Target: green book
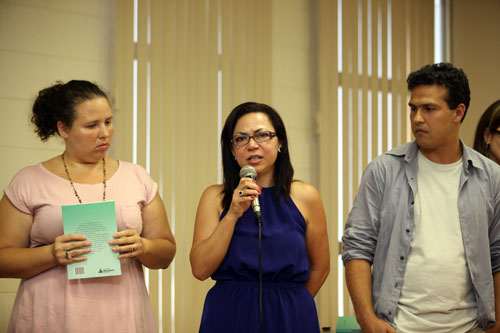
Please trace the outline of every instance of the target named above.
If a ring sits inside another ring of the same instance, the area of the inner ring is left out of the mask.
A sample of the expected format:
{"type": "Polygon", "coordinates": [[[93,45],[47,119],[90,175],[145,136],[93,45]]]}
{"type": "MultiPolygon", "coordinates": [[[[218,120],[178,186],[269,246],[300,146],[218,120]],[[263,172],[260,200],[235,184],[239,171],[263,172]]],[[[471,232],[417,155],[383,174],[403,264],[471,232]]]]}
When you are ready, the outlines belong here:
{"type": "Polygon", "coordinates": [[[358,323],[357,322],[356,317],[352,316],[348,316],[346,317],[339,317],[337,322],[336,331],[337,332],[362,332],[360,327],[358,323]]]}
{"type": "Polygon", "coordinates": [[[79,204],[62,206],[62,212],[64,231],[65,234],[80,234],[85,236],[87,240],[91,242],[91,252],[85,255],[87,260],[80,262],[75,262],[67,265],[68,280],[121,275],[121,266],[117,251],[113,252],[109,241],[113,239],[113,234],[117,232],[117,227],[114,201],[107,201],[106,202],[79,204]]]}

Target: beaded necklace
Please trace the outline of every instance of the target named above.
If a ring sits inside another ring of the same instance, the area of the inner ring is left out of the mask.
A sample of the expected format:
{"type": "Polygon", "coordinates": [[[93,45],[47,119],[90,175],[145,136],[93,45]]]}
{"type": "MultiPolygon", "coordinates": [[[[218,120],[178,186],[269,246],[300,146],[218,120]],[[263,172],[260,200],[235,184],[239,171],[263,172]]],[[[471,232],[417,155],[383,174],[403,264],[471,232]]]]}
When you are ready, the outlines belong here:
{"type": "MultiPolygon", "coordinates": [[[[71,178],[65,161],[64,154],[64,152],[61,156],[63,163],[65,171],[72,187],[75,195],[78,200],[81,205],[82,201],[77,191],[71,178]]],[[[102,160],[103,162],[103,201],[105,201],[106,195],[106,165],[104,156],[102,160]]]]}

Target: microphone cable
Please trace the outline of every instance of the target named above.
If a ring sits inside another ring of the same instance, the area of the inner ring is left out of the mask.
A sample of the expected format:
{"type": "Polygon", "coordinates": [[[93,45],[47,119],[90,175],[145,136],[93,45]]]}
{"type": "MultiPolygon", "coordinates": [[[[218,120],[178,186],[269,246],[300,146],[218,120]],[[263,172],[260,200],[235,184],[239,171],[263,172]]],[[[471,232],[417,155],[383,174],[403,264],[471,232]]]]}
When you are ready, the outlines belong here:
{"type": "Polygon", "coordinates": [[[262,216],[259,210],[255,215],[257,220],[258,226],[258,268],[259,290],[259,332],[262,333],[263,331],[263,312],[262,295],[263,291],[262,280],[262,216]]]}
{"type": "MultiPolygon", "coordinates": [[[[259,201],[257,196],[252,202],[252,207],[257,220],[258,226],[258,268],[259,290],[259,294],[258,298],[259,306],[259,332],[262,333],[263,329],[263,312],[262,295],[263,291],[262,280],[262,219],[259,201]]],[[[250,165],[246,165],[240,169],[239,175],[241,179],[243,177],[248,177],[255,181],[257,177],[257,173],[254,167],[250,165]]]]}

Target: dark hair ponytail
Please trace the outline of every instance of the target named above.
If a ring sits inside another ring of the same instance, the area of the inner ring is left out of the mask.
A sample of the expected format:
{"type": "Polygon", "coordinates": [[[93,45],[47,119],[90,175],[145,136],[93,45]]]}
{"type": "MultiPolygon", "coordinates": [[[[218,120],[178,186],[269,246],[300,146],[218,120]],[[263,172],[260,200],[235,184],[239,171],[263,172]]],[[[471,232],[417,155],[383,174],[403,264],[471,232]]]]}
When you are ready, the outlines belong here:
{"type": "Polygon", "coordinates": [[[38,96],[33,104],[31,122],[36,126],[35,131],[42,141],[45,141],[54,135],[58,133],[57,123],[60,121],[70,128],[76,118],[76,112],[75,107],[84,101],[100,97],[105,98],[109,101],[107,96],[99,86],[91,82],[82,80],[72,80],[65,84],[59,81],[54,85],[39,91],[38,96]]]}

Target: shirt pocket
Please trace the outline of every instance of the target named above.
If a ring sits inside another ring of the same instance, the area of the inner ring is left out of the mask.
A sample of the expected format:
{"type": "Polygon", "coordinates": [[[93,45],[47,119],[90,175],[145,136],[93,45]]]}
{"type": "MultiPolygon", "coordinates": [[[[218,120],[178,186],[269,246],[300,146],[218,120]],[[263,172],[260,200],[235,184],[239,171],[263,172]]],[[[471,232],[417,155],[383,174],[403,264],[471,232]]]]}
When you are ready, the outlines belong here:
{"type": "Polygon", "coordinates": [[[119,205],[119,215],[120,217],[118,223],[118,229],[119,231],[127,229],[135,229],[140,235],[142,232],[142,213],[139,204],[133,204],[131,205],[119,205]]]}

